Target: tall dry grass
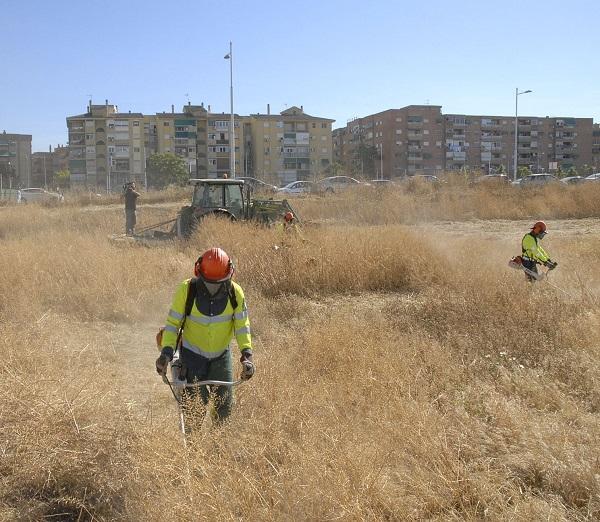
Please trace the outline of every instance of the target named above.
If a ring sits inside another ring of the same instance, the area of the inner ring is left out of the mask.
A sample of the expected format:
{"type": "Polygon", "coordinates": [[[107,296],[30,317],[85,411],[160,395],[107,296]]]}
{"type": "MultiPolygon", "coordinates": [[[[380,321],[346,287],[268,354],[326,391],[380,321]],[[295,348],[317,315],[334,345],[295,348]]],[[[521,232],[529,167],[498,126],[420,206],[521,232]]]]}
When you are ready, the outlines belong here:
{"type": "Polygon", "coordinates": [[[468,186],[458,182],[440,186],[422,182],[414,182],[406,186],[377,188],[366,188],[336,195],[294,200],[301,217],[308,216],[315,221],[354,224],[384,225],[397,223],[410,224],[443,220],[460,221],[475,219],[573,219],[589,217],[600,217],[600,183],[590,183],[583,186],[565,186],[561,184],[534,189],[520,189],[509,186],[468,186]]]}
{"type": "MultiPolygon", "coordinates": [[[[371,216],[373,202],[350,195],[328,201],[339,206],[335,224],[305,228],[304,237],[283,241],[273,230],[217,221],[207,222],[189,243],[168,243],[152,248],[114,244],[106,237],[123,223],[120,211],[81,212],[74,209],[30,209],[25,220],[20,208],[2,210],[0,337],[2,352],[0,391],[0,519],[29,520],[334,520],[541,520],[591,520],[600,517],[598,388],[600,315],[594,290],[600,283],[593,262],[598,259],[600,239],[590,234],[576,238],[555,234],[547,246],[560,261],[554,282],[574,297],[543,285],[530,286],[504,266],[522,234],[518,226],[505,237],[483,238],[446,234],[438,227],[409,228],[397,224],[361,225],[355,214],[371,216]],[[217,244],[234,254],[238,280],[246,290],[255,334],[257,375],[238,390],[234,415],[225,427],[195,434],[187,450],[180,442],[173,400],[153,372],[153,334],[165,315],[174,285],[188,275],[197,252],[217,244]]],[[[308,220],[324,220],[327,210],[308,201],[302,211],[308,220]]]]}

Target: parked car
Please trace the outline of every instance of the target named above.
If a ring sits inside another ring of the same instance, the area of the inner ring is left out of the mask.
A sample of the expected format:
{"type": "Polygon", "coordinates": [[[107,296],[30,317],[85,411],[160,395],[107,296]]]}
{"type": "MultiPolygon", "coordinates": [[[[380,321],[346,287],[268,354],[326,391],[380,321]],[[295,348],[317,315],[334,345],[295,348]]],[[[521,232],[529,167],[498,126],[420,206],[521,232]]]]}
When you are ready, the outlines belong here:
{"type": "Polygon", "coordinates": [[[304,194],[308,194],[315,191],[314,182],[306,181],[296,181],[291,183],[281,188],[279,188],[277,192],[280,194],[288,196],[299,196],[304,194]]]}
{"type": "Polygon", "coordinates": [[[369,185],[347,176],[334,176],[319,180],[317,184],[320,190],[329,193],[340,192],[352,187],[355,187],[361,185],[369,185]]]}
{"type": "Polygon", "coordinates": [[[244,180],[245,184],[249,185],[254,192],[273,193],[277,192],[278,188],[275,186],[267,183],[261,180],[251,177],[238,177],[237,179],[244,180]]]}
{"type": "Polygon", "coordinates": [[[591,181],[600,181],[600,172],[589,175],[585,178],[586,180],[591,181]]]}
{"type": "Polygon", "coordinates": [[[510,178],[505,174],[488,174],[479,177],[475,179],[474,183],[479,184],[479,183],[490,184],[488,183],[497,184],[507,184],[510,182],[510,178]]]}
{"type": "Polygon", "coordinates": [[[395,182],[389,179],[373,179],[369,181],[369,185],[376,187],[387,187],[387,188],[395,186],[396,184],[395,182]]]}
{"type": "Polygon", "coordinates": [[[559,182],[559,179],[553,175],[549,174],[532,174],[521,178],[519,186],[522,187],[526,187],[541,186],[559,182]]]}
{"type": "Polygon", "coordinates": [[[568,177],[562,178],[560,181],[564,184],[569,185],[573,185],[582,183],[586,182],[586,178],[585,178],[581,176],[570,176],[568,177]]]}
{"type": "Polygon", "coordinates": [[[441,181],[438,177],[434,175],[420,174],[416,174],[409,177],[408,180],[413,179],[415,180],[419,180],[431,183],[441,183],[441,181]]]}
{"type": "Polygon", "coordinates": [[[61,194],[47,191],[41,188],[25,188],[20,190],[20,203],[37,202],[49,201],[52,202],[61,202],[64,200],[64,196],[61,194]]]}

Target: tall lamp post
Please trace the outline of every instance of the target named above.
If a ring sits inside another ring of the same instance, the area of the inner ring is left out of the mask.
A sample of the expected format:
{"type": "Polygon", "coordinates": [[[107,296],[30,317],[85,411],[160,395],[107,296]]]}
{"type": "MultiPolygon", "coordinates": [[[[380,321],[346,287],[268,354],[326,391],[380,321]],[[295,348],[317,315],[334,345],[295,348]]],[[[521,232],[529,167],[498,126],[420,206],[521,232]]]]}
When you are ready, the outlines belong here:
{"type": "Polygon", "coordinates": [[[518,159],[518,96],[524,94],[533,92],[532,90],[528,90],[520,92],[517,87],[515,90],[515,128],[514,135],[515,133],[514,146],[513,173],[513,177],[516,182],[517,177],[518,159]]]}
{"type": "Polygon", "coordinates": [[[233,60],[232,43],[230,40],[230,51],[224,58],[230,61],[230,66],[230,130],[229,134],[230,140],[230,175],[232,179],[236,179],[235,156],[235,138],[234,115],[233,86],[233,60]]]}

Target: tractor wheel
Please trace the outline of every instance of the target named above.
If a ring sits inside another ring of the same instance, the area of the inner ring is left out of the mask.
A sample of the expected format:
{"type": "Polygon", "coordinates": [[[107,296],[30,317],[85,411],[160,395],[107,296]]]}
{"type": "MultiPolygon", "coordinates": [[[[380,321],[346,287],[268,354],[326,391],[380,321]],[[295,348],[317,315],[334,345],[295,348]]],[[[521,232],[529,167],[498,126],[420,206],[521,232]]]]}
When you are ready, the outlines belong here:
{"type": "Polygon", "coordinates": [[[194,214],[192,207],[188,206],[183,208],[177,216],[176,229],[178,237],[188,239],[193,233],[196,229],[198,225],[198,220],[194,214]]]}

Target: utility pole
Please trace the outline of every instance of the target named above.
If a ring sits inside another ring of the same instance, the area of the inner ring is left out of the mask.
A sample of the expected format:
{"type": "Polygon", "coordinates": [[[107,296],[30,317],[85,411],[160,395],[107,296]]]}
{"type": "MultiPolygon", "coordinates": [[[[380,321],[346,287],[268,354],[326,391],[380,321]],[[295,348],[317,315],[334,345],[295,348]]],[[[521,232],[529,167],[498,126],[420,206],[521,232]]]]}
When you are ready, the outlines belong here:
{"type": "Polygon", "coordinates": [[[233,60],[232,43],[230,40],[230,49],[228,54],[224,58],[229,60],[230,64],[230,130],[229,134],[230,140],[230,176],[233,180],[236,178],[235,155],[235,132],[234,109],[233,82],[233,60]]]}
{"type": "Polygon", "coordinates": [[[514,148],[513,171],[513,178],[516,182],[517,177],[518,159],[518,96],[524,94],[530,93],[533,91],[529,90],[518,92],[518,86],[515,90],[515,126],[514,133],[515,137],[514,142],[514,148]]]}

